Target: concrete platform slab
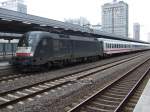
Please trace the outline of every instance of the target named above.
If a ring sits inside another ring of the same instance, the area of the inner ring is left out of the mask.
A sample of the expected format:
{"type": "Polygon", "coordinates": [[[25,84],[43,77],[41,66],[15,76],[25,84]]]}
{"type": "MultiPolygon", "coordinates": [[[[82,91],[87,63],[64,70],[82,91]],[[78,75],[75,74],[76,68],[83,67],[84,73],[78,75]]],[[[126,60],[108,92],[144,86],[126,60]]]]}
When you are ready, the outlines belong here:
{"type": "Polygon", "coordinates": [[[9,62],[5,61],[7,62],[0,62],[0,67],[9,66],[10,65],[9,62]]]}
{"type": "Polygon", "coordinates": [[[136,105],[136,106],[133,112],[150,112],[150,80],[149,80],[140,98],[137,104],[136,105]]]}

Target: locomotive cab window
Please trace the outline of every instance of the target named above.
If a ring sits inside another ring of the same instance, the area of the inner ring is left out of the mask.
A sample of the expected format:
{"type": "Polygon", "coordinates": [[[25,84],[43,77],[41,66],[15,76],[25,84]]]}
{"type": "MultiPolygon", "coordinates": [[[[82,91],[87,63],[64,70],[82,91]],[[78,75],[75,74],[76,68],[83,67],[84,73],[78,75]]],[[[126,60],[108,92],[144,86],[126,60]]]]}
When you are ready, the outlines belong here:
{"type": "Polygon", "coordinates": [[[40,39],[37,35],[38,34],[32,33],[27,33],[29,34],[24,34],[20,41],[19,40],[18,46],[21,47],[31,47],[31,50],[34,51],[40,39]]]}
{"type": "Polygon", "coordinates": [[[18,44],[19,47],[24,47],[28,46],[28,42],[26,36],[27,35],[23,35],[23,36],[20,40],[18,44]]]}

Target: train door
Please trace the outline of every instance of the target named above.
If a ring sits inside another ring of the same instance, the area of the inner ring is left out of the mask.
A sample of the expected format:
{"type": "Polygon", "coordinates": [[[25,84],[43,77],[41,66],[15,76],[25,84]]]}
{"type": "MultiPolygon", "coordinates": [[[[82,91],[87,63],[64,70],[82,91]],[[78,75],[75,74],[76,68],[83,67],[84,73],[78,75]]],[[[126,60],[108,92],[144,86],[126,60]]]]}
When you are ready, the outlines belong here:
{"type": "Polygon", "coordinates": [[[100,56],[103,56],[104,50],[104,42],[103,41],[99,41],[99,52],[100,56]]]}

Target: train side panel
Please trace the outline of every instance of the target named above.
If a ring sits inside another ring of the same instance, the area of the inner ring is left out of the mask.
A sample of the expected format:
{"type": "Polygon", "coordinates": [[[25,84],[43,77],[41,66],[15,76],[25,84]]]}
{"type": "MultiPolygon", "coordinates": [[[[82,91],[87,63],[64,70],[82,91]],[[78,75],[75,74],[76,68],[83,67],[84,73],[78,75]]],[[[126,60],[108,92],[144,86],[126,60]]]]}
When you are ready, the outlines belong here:
{"type": "MultiPolygon", "coordinates": [[[[73,58],[89,57],[95,56],[99,56],[99,51],[100,49],[99,42],[93,38],[89,39],[91,38],[87,38],[83,40],[79,39],[76,38],[78,37],[75,37],[71,39],[72,41],[72,45],[73,55],[72,53],[73,58]]],[[[80,38],[82,38],[81,36],[80,38]]]]}

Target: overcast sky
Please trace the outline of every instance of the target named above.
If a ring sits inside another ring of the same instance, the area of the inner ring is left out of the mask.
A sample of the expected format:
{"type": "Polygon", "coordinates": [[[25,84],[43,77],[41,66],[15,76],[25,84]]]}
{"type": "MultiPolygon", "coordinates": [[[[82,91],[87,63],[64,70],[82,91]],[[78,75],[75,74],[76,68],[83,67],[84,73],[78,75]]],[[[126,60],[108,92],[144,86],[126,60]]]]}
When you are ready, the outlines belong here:
{"type": "MultiPolygon", "coordinates": [[[[101,6],[105,3],[114,1],[112,0],[25,0],[28,7],[28,13],[31,14],[48,18],[63,21],[66,17],[66,19],[70,18],[74,18],[85,17],[89,20],[91,24],[95,24],[100,23],[101,25],[101,6]]],[[[141,39],[143,40],[147,40],[147,33],[150,32],[149,30],[150,28],[150,13],[149,15],[150,7],[150,1],[148,0],[122,0],[127,3],[128,3],[129,7],[129,36],[132,37],[133,31],[133,23],[135,22],[139,22],[141,26],[141,39]]],[[[4,0],[0,0],[1,1],[6,1],[4,0]]]]}

